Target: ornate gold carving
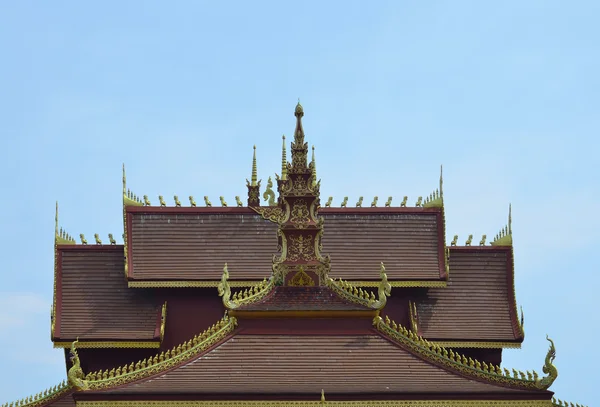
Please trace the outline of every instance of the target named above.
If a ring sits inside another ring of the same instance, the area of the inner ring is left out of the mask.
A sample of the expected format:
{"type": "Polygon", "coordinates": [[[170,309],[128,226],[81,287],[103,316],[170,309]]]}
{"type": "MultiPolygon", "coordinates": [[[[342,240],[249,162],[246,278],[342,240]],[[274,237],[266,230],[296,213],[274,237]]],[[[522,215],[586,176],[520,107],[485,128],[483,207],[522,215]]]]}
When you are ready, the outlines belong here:
{"type": "Polygon", "coordinates": [[[456,246],[457,244],[458,239],[458,235],[454,235],[453,240],[451,242],[451,246],[456,246]]]}
{"type": "Polygon", "coordinates": [[[87,240],[85,238],[84,234],[80,234],[79,237],[80,235],[81,244],[86,245],[88,244],[87,240]]]}
{"type": "Polygon", "coordinates": [[[222,207],[226,207],[228,206],[226,201],[225,200],[223,196],[220,196],[220,202],[222,207]]]}
{"type": "Polygon", "coordinates": [[[264,201],[268,201],[268,206],[275,206],[276,204],[275,198],[275,194],[272,188],[273,188],[273,182],[271,177],[269,177],[268,180],[265,192],[263,193],[263,197],[264,201]]]}
{"type": "Polygon", "coordinates": [[[274,207],[250,207],[265,219],[265,220],[269,220],[275,223],[281,224],[281,223],[285,222],[286,214],[280,207],[276,206],[274,207]]]}
{"type": "MultiPolygon", "coordinates": [[[[128,349],[145,349],[160,348],[160,342],[156,341],[151,342],[149,341],[123,341],[119,342],[103,341],[93,341],[85,342],[78,342],[77,347],[81,349],[85,348],[88,349],[106,349],[111,348],[128,349]]],[[[71,346],[71,342],[54,342],[53,345],[54,348],[68,348],[71,346]]]]}
{"type": "Polygon", "coordinates": [[[432,343],[437,345],[441,347],[450,348],[471,348],[494,349],[508,348],[515,349],[521,349],[521,343],[511,342],[483,342],[455,341],[429,341],[432,343]]]}
{"type": "Polygon", "coordinates": [[[553,397],[552,400],[552,405],[558,407],[587,407],[582,405],[570,403],[553,397]]]}
{"type": "Polygon", "coordinates": [[[545,389],[549,388],[558,376],[558,371],[553,364],[553,362],[556,356],[556,352],[555,348],[554,343],[547,335],[546,338],[550,343],[550,346],[545,359],[545,363],[542,369],[547,376],[540,379],[536,378],[536,385],[538,388],[545,389]]]}
{"type": "MultiPolygon", "coordinates": [[[[390,281],[389,284],[394,288],[402,287],[403,288],[415,287],[430,288],[443,288],[447,287],[447,281],[416,281],[409,280],[405,281],[390,281]]],[[[353,286],[360,287],[378,287],[380,283],[379,281],[362,281],[352,280],[346,282],[353,286]]]]}
{"type": "MultiPolygon", "coordinates": [[[[461,407],[553,407],[552,401],[548,400],[376,400],[344,401],[333,401],[327,400],[324,405],[339,407],[461,407]]],[[[124,401],[77,401],[77,407],[314,407],[323,406],[322,402],[317,400],[313,401],[257,400],[235,400],[229,401],[225,400],[189,401],[124,401]]]]}
{"type": "Polygon", "coordinates": [[[292,277],[288,283],[289,286],[297,286],[301,287],[310,286],[315,286],[315,283],[313,279],[305,272],[303,267],[301,265],[298,272],[292,277]]]}
{"type": "Polygon", "coordinates": [[[371,204],[371,207],[377,207],[378,197],[379,196],[375,196],[371,204]]]}
{"type": "Polygon", "coordinates": [[[160,207],[166,207],[166,203],[162,195],[159,195],[159,203],[160,207]]]}
{"type": "Polygon", "coordinates": [[[486,236],[484,233],[484,236],[483,234],[479,244],[481,246],[485,246],[486,240],[486,236]]]}
{"type": "Polygon", "coordinates": [[[180,201],[177,195],[174,195],[174,199],[175,205],[176,207],[180,207],[182,206],[180,201]]]}
{"type": "Polygon", "coordinates": [[[291,213],[290,221],[296,228],[301,229],[305,229],[308,225],[310,221],[310,213],[306,201],[303,199],[298,199],[294,201],[291,213]]]}
{"type": "Polygon", "coordinates": [[[69,357],[72,364],[71,368],[68,371],[67,377],[70,385],[77,390],[87,390],[89,387],[88,382],[84,379],[84,375],[83,371],[81,367],[79,357],[76,348],[76,344],[78,343],[78,339],[72,343],[69,357]]]}
{"type": "Polygon", "coordinates": [[[512,246],[513,243],[512,238],[512,213],[511,205],[509,205],[509,211],[508,222],[506,226],[496,235],[494,239],[491,243],[492,246],[512,246]]]}
{"type": "Polygon", "coordinates": [[[435,207],[439,208],[443,207],[443,197],[441,193],[440,194],[440,189],[436,189],[435,191],[425,198],[425,200],[423,204],[423,207],[435,207]]]}
{"type": "Polygon", "coordinates": [[[144,205],[145,206],[151,206],[151,202],[150,202],[148,197],[147,195],[143,195],[144,205]]]}
{"type": "Polygon", "coordinates": [[[282,155],[281,178],[279,178],[283,181],[287,180],[287,170],[288,164],[287,166],[286,146],[285,141],[286,139],[284,134],[282,137],[282,155]]]}
{"type": "Polygon", "coordinates": [[[204,200],[206,207],[212,207],[212,204],[208,198],[208,196],[204,196],[204,200]]]}
{"type": "Polygon", "coordinates": [[[289,241],[287,247],[287,259],[294,261],[307,261],[312,260],[316,258],[313,236],[307,235],[309,236],[293,234],[290,234],[288,237],[289,241]]]}
{"type": "Polygon", "coordinates": [[[160,334],[160,341],[162,344],[164,337],[166,325],[167,309],[167,302],[165,301],[161,308],[161,313],[160,334]]]}
{"type": "Polygon", "coordinates": [[[418,319],[416,303],[413,301],[409,301],[409,317],[410,321],[411,329],[415,334],[418,334],[418,319]]]}
{"type": "Polygon", "coordinates": [[[242,201],[241,201],[239,196],[235,196],[236,203],[237,207],[243,207],[243,205],[242,201]]]}
{"type": "Polygon", "coordinates": [[[381,310],[385,305],[387,301],[387,297],[391,295],[391,286],[388,282],[384,264],[381,263],[380,273],[381,281],[377,284],[378,292],[378,298],[376,299],[372,291],[361,290],[363,289],[340,279],[334,280],[329,277],[325,278],[326,285],[331,288],[340,296],[352,302],[360,304],[374,309],[381,310]]]}
{"type": "Polygon", "coordinates": [[[422,207],[422,196],[419,196],[416,203],[415,204],[416,207],[422,207]]]}
{"type": "Polygon", "coordinates": [[[219,321],[200,334],[190,340],[179,345],[167,351],[129,365],[125,365],[114,369],[90,373],[86,375],[85,379],[90,390],[98,390],[110,388],[122,385],[149,377],[165,371],[195,358],[211,346],[216,343],[222,340],[233,331],[237,323],[236,319],[225,314],[224,318],[219,321]]]}
{"type": "Polygon", "coordinates": [[[346,197],[348,196],[344,197],[342,203],[341,202],[341,207],[343,208],[347,207],[348,197],[346,197]]]}
{"type": "Polygon", "coordinates": [[[332,202],[333,198],[334,197],[330,196],[327,201],[325,205],[325,207],[331,207],[332,202]]]}
{"type": "Polygon", "coordinates": [[[193,196],[190,195],[189,198],[190,206],[192,207],[196,207],[197,205],[193,197],[193,196]]]}
{"type": "Polygon", "coordinates": [[[231,287],[228,280],[229,278],[229,274],[227,264],[224,265],[221,281],[217,287],[219,296],[221,296],[224,306],[228,309],[232,310],[237,308],[242,305],[253,303],[261,299],[269,293],[274,286],[274,279],[264,280],[253,286],[245,290],[237,292],[232,294],[231,287]]]}
{"type": "Polygon", "coordinates": [[[94,236],[96,245],[102,245],[102,240],[100,238],[98,233],[95,233],[94,236]]]}
{"type": "Polygon", "coordinates": [[[5,403],[0,406],[2,407],[38,407],[47,406],[65,396],[72,391],[72,386],[65,380],[58,384],[39,393],[11,403],[5,403]]]}
{"type": "Polygon", "coordinates": [[[385,207],[391,207],[392,199],[393,199],[392,196],[389,196],[385,204],[385,207]]]}
{"type": "Polygon", "coordinates": [[[402,201],[400,205],[400,207],[406,207],[407,205],[408,196],[404,196],[402,201]]]}
{"type": "Polygon", "coordinates": [[[390,338],[398,342],[405,348],[413,353],[418,354],[435,363],[456,371],[465,376],[484,380],[491,383],[530,390],[547,389],[553,381],[551,371],[553,367],[551,363],[553,346],[546,359],[545,367],[549,374],[548,378],[539,379],[535,371],[526,373],[514,371],[513,378],[507,369],[502,370],[499,366],[489,365],[485,362],[481,362],[465,356],[426,340],[420,336],[391,320],[386,316],[385,320],[378,316],[373,319],[373,325],[381,332],[390,338]]]}
{"type": "Polygon", "coordinates": [[[116,245],[116,241],[113,237],[112,233],[110,233],[108,234],[109,240],[110,245],[116,245]]]}
{"type": "Polygon", "coordinates": [[[355,206],[359,208],[362,207],[363,199],[363,198],[364,197],[360,196],[355,206]]]}
{"type": "Polygon", "coordinates": [[[474,235],[470,234],[467,239],[465,243],[465,246],[471,246],[472,242],[473,236],[474,235]]]}

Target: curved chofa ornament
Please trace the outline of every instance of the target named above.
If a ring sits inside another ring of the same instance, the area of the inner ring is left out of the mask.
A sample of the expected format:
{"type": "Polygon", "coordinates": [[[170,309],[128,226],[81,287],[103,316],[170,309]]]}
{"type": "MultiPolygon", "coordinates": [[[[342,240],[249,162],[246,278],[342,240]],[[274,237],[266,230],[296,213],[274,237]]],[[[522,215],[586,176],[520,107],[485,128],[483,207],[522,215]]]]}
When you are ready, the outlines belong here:
{"type": "Polygon", "coordinates": [[[370,306],[377,309],[381,309],[385,306],[387,301],[387,297],[391,295],[391,285],[388,281],[384,263],[381,261],[380,276],[381,280],[378,286],[378,299],[370,304],[370,306]]]}
{"type": "Polygon", "coordinates": [[[78,338],[71,344],[70,355],[70,359],[72,363],[72,367],[68,371],[67,377],[69,384],[73,387],[78,390],[87,390],[89,387],[88,382],[84,378],[85,376],[82,369],[80,365],[80,360],[76,349],[76,345],[79,341],[78,342],[78,338]]]}
{"type": "Polygon", "coordinates": [[[556,356],[556,352],[554,342],[547,335],[546,338],[550,343],[549,349],[545,359],[545,363],[542,369],[546,376],[536,381],[536,386],[541,389],[547,389],[551,386],[558,376],[558,372],[557,368],[552,364],[556,356]]]}
{"type": "Polygon", "coordinates": [[[383,263],[381,263],[380,276],[381,280],[378,286],[378,298],[375,297],[372,291],[365,291],[344,280],[334,280],[328,276],[327,281],[327,286],[334,290],[340,296],[352,302],[358,303],[373,309],[378,310],[383,309],[387,302],[387,297],[391,295],[391,285],[388,281],[385,271],[385,267],[383,263]]]}
{"type": "Polygon", "coordinates": [[[228,282],[229,274],[227,266],[227,262],[224,266],[221,281],[219,282],[217,287],[219,296],[221,296],[224,306],[229,309],[234,309],[238,307],[236,303],[231,300],[231,295],[232,295],[230,286],[228,282]]]}
{"type": "Polygon", "coordinates": [[[251,303],[259,300],[269,293],[274,286],[274,280],[272,276],[269,280],[265,279],[257,284],[252,286],[247,289],[232,294],[231,288],[228,281],[229,275],[227,264],[225,264],[221,280],[217,287],[219,296],[221,296],[224,306],[229,310],[233,310],[243,305],[251,303]]]}

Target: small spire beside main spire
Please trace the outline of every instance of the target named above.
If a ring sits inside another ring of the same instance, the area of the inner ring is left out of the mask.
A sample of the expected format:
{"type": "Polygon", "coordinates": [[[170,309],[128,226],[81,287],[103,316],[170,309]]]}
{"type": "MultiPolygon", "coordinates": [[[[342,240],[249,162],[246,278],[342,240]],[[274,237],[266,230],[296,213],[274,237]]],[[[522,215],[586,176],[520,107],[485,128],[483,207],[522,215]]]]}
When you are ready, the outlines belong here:
{"type": "Polygon", "coordinates": [[[286,138],[284,134],[282,137],[283,142],[282,143],[282,155],[281,180],[286,180],[287,178],[287,163],[286,144],[285,142],[286,138]]]}
{"type": "Polygon", "coordinates": [[[257,177],[257,171],[256,152],[256,147],[254,144],[253,150],[254,148],[253,156],[252,167],[251,182],[251,186],[256,186],[258,178],[257,177]]]}
{"type": "Polygon", "coordinates": [[[316,161],[315,158],[315,148],[313,144],[312,149],[312,158],[311,162],[312,168],[313,186],[315,186],[317,183],[316,161]]]}
{"type": "Polygon", "coordinates": [[[246,179],[248,190],[248,206],[251,207],[256,206],[260,206],[260,181],[258,180],[257,173],[256,145],[253,146],[254,151],[253,152],[252,169],[251,180],[249,181],[246,179]]]}

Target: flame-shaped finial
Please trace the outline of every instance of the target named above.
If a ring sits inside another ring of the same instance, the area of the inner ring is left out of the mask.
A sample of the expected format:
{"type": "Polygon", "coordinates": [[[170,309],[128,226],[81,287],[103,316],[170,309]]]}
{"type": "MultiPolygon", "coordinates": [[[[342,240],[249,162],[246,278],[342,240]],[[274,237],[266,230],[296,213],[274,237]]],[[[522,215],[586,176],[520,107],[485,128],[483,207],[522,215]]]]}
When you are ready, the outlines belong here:
{"type": "Polygon", "coordinates": [[[286,180],[287,178],[287,157],[286,150],[285,135],[283,135],[282,138],[282,161],[281,174],[282,172],[281,180],[286,180]]]}
{"type": "Polygon", "coordinates": [[[251,182],[251,186],[256,186],[257,184],[257,170],[256,151],[256,147],[254,144],[253,150],[254,148],[253,156],[252,167],[251,182]]]}

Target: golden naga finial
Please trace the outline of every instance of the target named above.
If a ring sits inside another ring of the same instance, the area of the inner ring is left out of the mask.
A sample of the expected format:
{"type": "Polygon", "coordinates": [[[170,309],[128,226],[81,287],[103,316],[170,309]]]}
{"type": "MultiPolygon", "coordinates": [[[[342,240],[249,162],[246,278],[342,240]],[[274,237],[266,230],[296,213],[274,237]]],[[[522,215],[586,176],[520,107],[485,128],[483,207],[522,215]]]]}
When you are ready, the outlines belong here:
{"type": "Polygon", "coordinates": [[[148,195],[143,195],[144,205],[145,206],[151,206],[151,202],[149,200],[148,195]]]}
{"type": "Polygon", "coordinates": [[[406,207],[407,205],[408,196],[404,196],[402,201],[400,205],[400,207],[406,207]]]}
{"type": "Polygon", "coordinates": [[[226,207],[228,206],[226,201],[225,200],[223,196],[220,196],[220,202],[222,207],[226,207]]]}
{"type": "Polygon", "coordinates": [[[276,204],[275,198],[275,194],[272,188],[273,188],[273,182],[271,177],[269,177],[268,180],[265,192],[263,194],[263,199],[268,202],[268,206],[275,206],[276,204]]]}
{"type": "Polygon", "coordinates": [[[468,237],[468,238],[465,243],[465,246],[471,246],[473,236],[471,233],[468,237]]]}
{"type": "Polygon", "coordinates": [[[83,245],[87,245],[88,243],[86,239],[85,238],[84,234],[80,234],[80,236],[79,234],[81,242],[83,245]]]}
{"type": "Polygon", "coordinates": [[[391,285],[388,281],[385,266],[382,261],[380,269],[380,276],[381,280],[378,286],[378,300],[371,299],[369,305],[374,308],[380,310],[385,306],[387,301],[387,297],[391,295],[391,285]]]}
{"type": "Polygon", "coordinates": [[[371,207],[377,207],[378,197],[379,196],[375,196],[371,204],[371,207]]]}
{"type": "Polygon", "coordinates": [[[177,195],[174,195],[175,206],[177,207],[181,207],[181,203],[180,200],[179,200],[177,195]]]}
{"type": "Polygon", "coordinates": [[[416,207],[422,207],[422,198],[423,200],[422,196],[419,196],[416,203],[415,204],[416,207]]]}
{"type": "Polygon", "coordinates": [[[165,203],[164,199],[162,195],[159,195],[159,201],[160,207],[166,207],[166,201],[165,203]]]}
{"type": "Polygon", "coordinates": [[[212,205],[208,198],[208,196],[204,196],[204,201],[207,207],[212,207],[212,205]]]}
{"type": "Polygon", "coordinates": [[[70,355],[70,360],[72,365],[67,374],[68,382],[77,390],[87,390],[89,387],[88,382],[84,380],[85,376],[82,369],[80,364],[80,360],[76,349],[76,345],[79,341],[78,342],[78,338],[71,344],[70,355]]]}
{"type": "Polygon", "coordinates": [[[493,246],[512,246],[513,243],[512,238],[512,208],[510,203],[509,208],[508,223],[495,237],[491,244],[493,246]]]}
{"type": "Polygon", "coordinates": [[[96,245],[102,245],[102,242],[100,238],[98,233],[95,233],[94,236],[96,245]]]}
{"type": "Polygon", "coordinates": [[[360,207],[358,208],[362,207],[363,199],[363,198],[364,197],[360,196],[356,204],[356,207],[360,207]]]}
{"type": "Polygon", "coordinates": [[[327,201],[325,205],[325,207],[331,207],[332,202],[333,198],[334,197],[330,196],[327,201]]]}
{"type": "Polygon", "coordinates": [[[541,389],[548,389],[556,379],[558,376],[558,372],[556,368],[553,364],[553,362],[556,356],[556,352],[554,342],[547,335],[546,338],[550,343],[549,349],[545,359],[545,363],[542,369],[548,376],[536,380],[536,386],[541,389]]]}
{"type": "Polygon", "coordinates": [[[286,144],[285,142],[286,138],[284,134],[282,137],[282,159],[281,176],[281,180],[285,181],[286,179],[287,181],[287,161],[286,148],[286,144]]]}
{"type": "Polygon", "coordinates": [[[481,246],[485,246],[487,236],[485,235],[487,234],[483,234],[479,244],[481,246]]]}
{"type": "Polygon", "coordinates": [[[238,306],[233,300],[232,302],[232,297],[231,288],[228,281],[229,275],[227,265],[227,263],[225,263],[221,280],[218,284],[217,289],[220,297],[221,295],[224,306],[229,309],[234,309],[238,306]]]}
{"type": "Polygon", "coordinates": [[[341,206],[342,208],[346,208],[347,207],[348,197],[346,197],[348,196],[344,197],[343,202],[342,200],[341,206]]]}
{"type": "Polygon", "coordinates": [[[451,246],[456,246],[457,244],[458,239],[458,235],[454,235],[453,240],[451,242],[451,246]]]}
{"type": "Polygon", "coordinates": [[[113,237],[113,234],[111,233],[108,234],[110,245],[116,245],[116,241],[113,237]]]}
{"type": "Polygon", "coordinates": [[[243,207],[243,202],[241,201],[239,196],[235,196],[235,200],[236,200],[237,207],[243,207]]]}
{"type": "Polygon", "coordinates": [[[190,195],[189,197],[190,205],[191,207],[195,207],[197,206],[195,201],[193,197],[193,196],[190,195]]]}
{"type": "Polygon", "coordinates": [[[385,204],[385,207],[391,207],[392,199],[393,199],[392,196],[389,196],[385,204]]]}

